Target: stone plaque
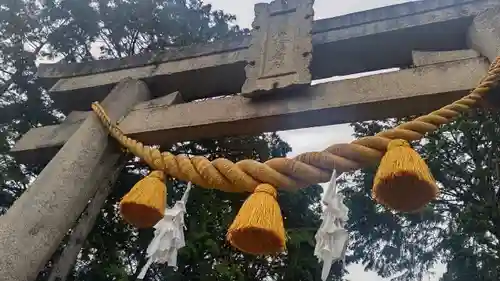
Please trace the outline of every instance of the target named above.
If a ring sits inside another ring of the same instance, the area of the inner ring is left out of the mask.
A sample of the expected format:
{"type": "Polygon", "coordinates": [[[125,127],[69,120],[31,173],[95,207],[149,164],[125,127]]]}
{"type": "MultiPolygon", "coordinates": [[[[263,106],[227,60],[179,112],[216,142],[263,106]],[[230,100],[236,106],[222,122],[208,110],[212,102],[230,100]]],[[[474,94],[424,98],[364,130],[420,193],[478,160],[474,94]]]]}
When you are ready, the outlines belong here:
{"type": "Polygon", "coordinates": [[[255,5],[255,18],[253,23],[252,38],[250,46],[247,53],[246,80],[242,88],[242,95],[246,97],[255,97],[281,89],[296,85],[309,85],[311,81],[311,76],[309,68],[312,57],[312,46],[311,35],[314,12],[313,7],[314,0],[275,0],[268,4],[260,3],[255,5]]]}

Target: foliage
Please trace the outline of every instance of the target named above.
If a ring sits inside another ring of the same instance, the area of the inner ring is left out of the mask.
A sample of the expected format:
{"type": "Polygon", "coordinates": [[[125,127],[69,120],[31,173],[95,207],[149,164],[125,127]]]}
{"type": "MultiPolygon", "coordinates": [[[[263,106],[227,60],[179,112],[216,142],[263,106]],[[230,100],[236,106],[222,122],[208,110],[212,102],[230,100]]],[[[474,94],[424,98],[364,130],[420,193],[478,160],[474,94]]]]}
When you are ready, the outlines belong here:
{"type": "MultiPolygon", "coordinates": [[[[375,168],[367,169],[352,175],[343,185],[351,210],[350,229],[354,235],[351,247],[353,254],[350,260],[364,263],[367,268],[375,270],[382,276],[392,277],[396,280],[422,280],[424,274],[438,261],[447,264],[447,272],[441,280],[446,281],[473,280],[497,280],[500,273],[500,247],[499,202],[500,198],[498,164],[500,143],[498,136],[500,129],[500,119],[498,114],[478,110],[427,136],[425,140],[415,144],[415,149],[423,156],[441,187],[441,194],[439,198],[419,213],[407,215],[397,214],[373,203],[370,194],[375,168]]],[[[375,134],[385,128],[392,127],[404,120],[387,120],[352,124],[358,137],[375,134]]]]}

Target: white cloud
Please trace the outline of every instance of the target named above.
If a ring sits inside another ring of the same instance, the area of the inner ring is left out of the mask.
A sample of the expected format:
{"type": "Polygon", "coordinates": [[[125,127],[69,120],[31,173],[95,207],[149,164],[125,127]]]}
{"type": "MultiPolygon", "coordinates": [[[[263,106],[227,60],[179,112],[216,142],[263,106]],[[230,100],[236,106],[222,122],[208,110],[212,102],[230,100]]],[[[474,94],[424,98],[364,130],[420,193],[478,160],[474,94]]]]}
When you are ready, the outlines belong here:
{"type": "Polygon", "coordinates": [[[288,156],[293,157],[301,153],[311,151],[319,151],[323,150],[332,144],[349,142],[353,140],[352,134],[353,132],[349,125],[346,124],[326,126],[293,130],[279,132],[279,134],[285,141],[289,143],[293,150],[288,156]]]}

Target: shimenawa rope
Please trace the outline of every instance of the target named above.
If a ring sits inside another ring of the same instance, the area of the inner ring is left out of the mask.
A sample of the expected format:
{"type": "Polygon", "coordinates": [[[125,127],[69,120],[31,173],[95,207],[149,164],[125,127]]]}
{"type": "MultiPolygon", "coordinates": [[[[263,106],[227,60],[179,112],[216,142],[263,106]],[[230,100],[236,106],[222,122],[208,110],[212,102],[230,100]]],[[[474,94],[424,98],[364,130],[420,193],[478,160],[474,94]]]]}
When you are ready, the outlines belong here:
{"type": "Polygon", "coordinates": [[[439,126],[449,123],[462,113],[469,111],[482,100],[485,95],[500,79],[500,57],[492,63],[487,75],[470,94],[429,114],[419,117],[412,121],[400,125],[392,129],[381,132],[373,136],[364,137],[347,144],[335,144],[320,152],[309,152],[301,154],[293,159],[287,158],[274,158],[263,163],[248,159],[234,163],[227,159],[221,158],[210,161],[202,156],[189,157],[184,155],[174,155],[168,152],[161,152],[157,149],[143,144],[124,135],[118,127],[112,123],[102,107],[97,101],[92,104],[92,108],[113,137],[124,147],[136,156],[144,160],[151,168],[162,171],[171,176],[187,182],[192,182],[201,187],[218,189],[228,192],[252,192],[260,183],[267,183],[286,190],[295,190],[309,185],[328,181],[334,168],[339,172],[353,171],[368,165],[376,165],[384,154],[390,141],[396,139],[411,141],[419,140],[427,133],[437,130],[439,126]]]}

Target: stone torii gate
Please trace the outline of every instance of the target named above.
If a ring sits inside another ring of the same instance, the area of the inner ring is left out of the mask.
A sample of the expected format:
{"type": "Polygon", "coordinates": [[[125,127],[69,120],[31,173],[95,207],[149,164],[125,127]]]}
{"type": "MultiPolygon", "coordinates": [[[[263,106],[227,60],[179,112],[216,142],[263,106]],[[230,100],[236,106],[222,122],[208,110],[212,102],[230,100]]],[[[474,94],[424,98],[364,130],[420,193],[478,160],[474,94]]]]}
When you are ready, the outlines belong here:
{"type": "Polygon", "coordinates": [[[64,280],[71,268],[79,251],[124,163],[121,151],[95,115],[88,112],[93,101],[100,101],[112,120],[117,121],[125,134],[147,144],[167,144],[183,140],[247,134],[427,113],[467,94],[487,72],[489,64],[500,54],[500,5],[498,0],[432,0],[413,2],[321,20],[313,21],[313,0],[276,0],[269,4],[256,4],[252,35],[152,54],[143,54],[126,58],[74,64],[46,64],[39,67],[38,74],[58,108],[69,115],[61,124],[32,129],[18,141],[12,151],[19,163],[48,163],[33,184],[0,219],[0,280],[17,281],[33,280],[52,255],[69,229],[73,229],[70,241],[52,275],[50,280],[64,280]],[[400,67],[399,71],[313,85],[311,80],[389,68],[400,67]],[[230,97],[191,102],[198,99],[222,96],[230,97]]]}

